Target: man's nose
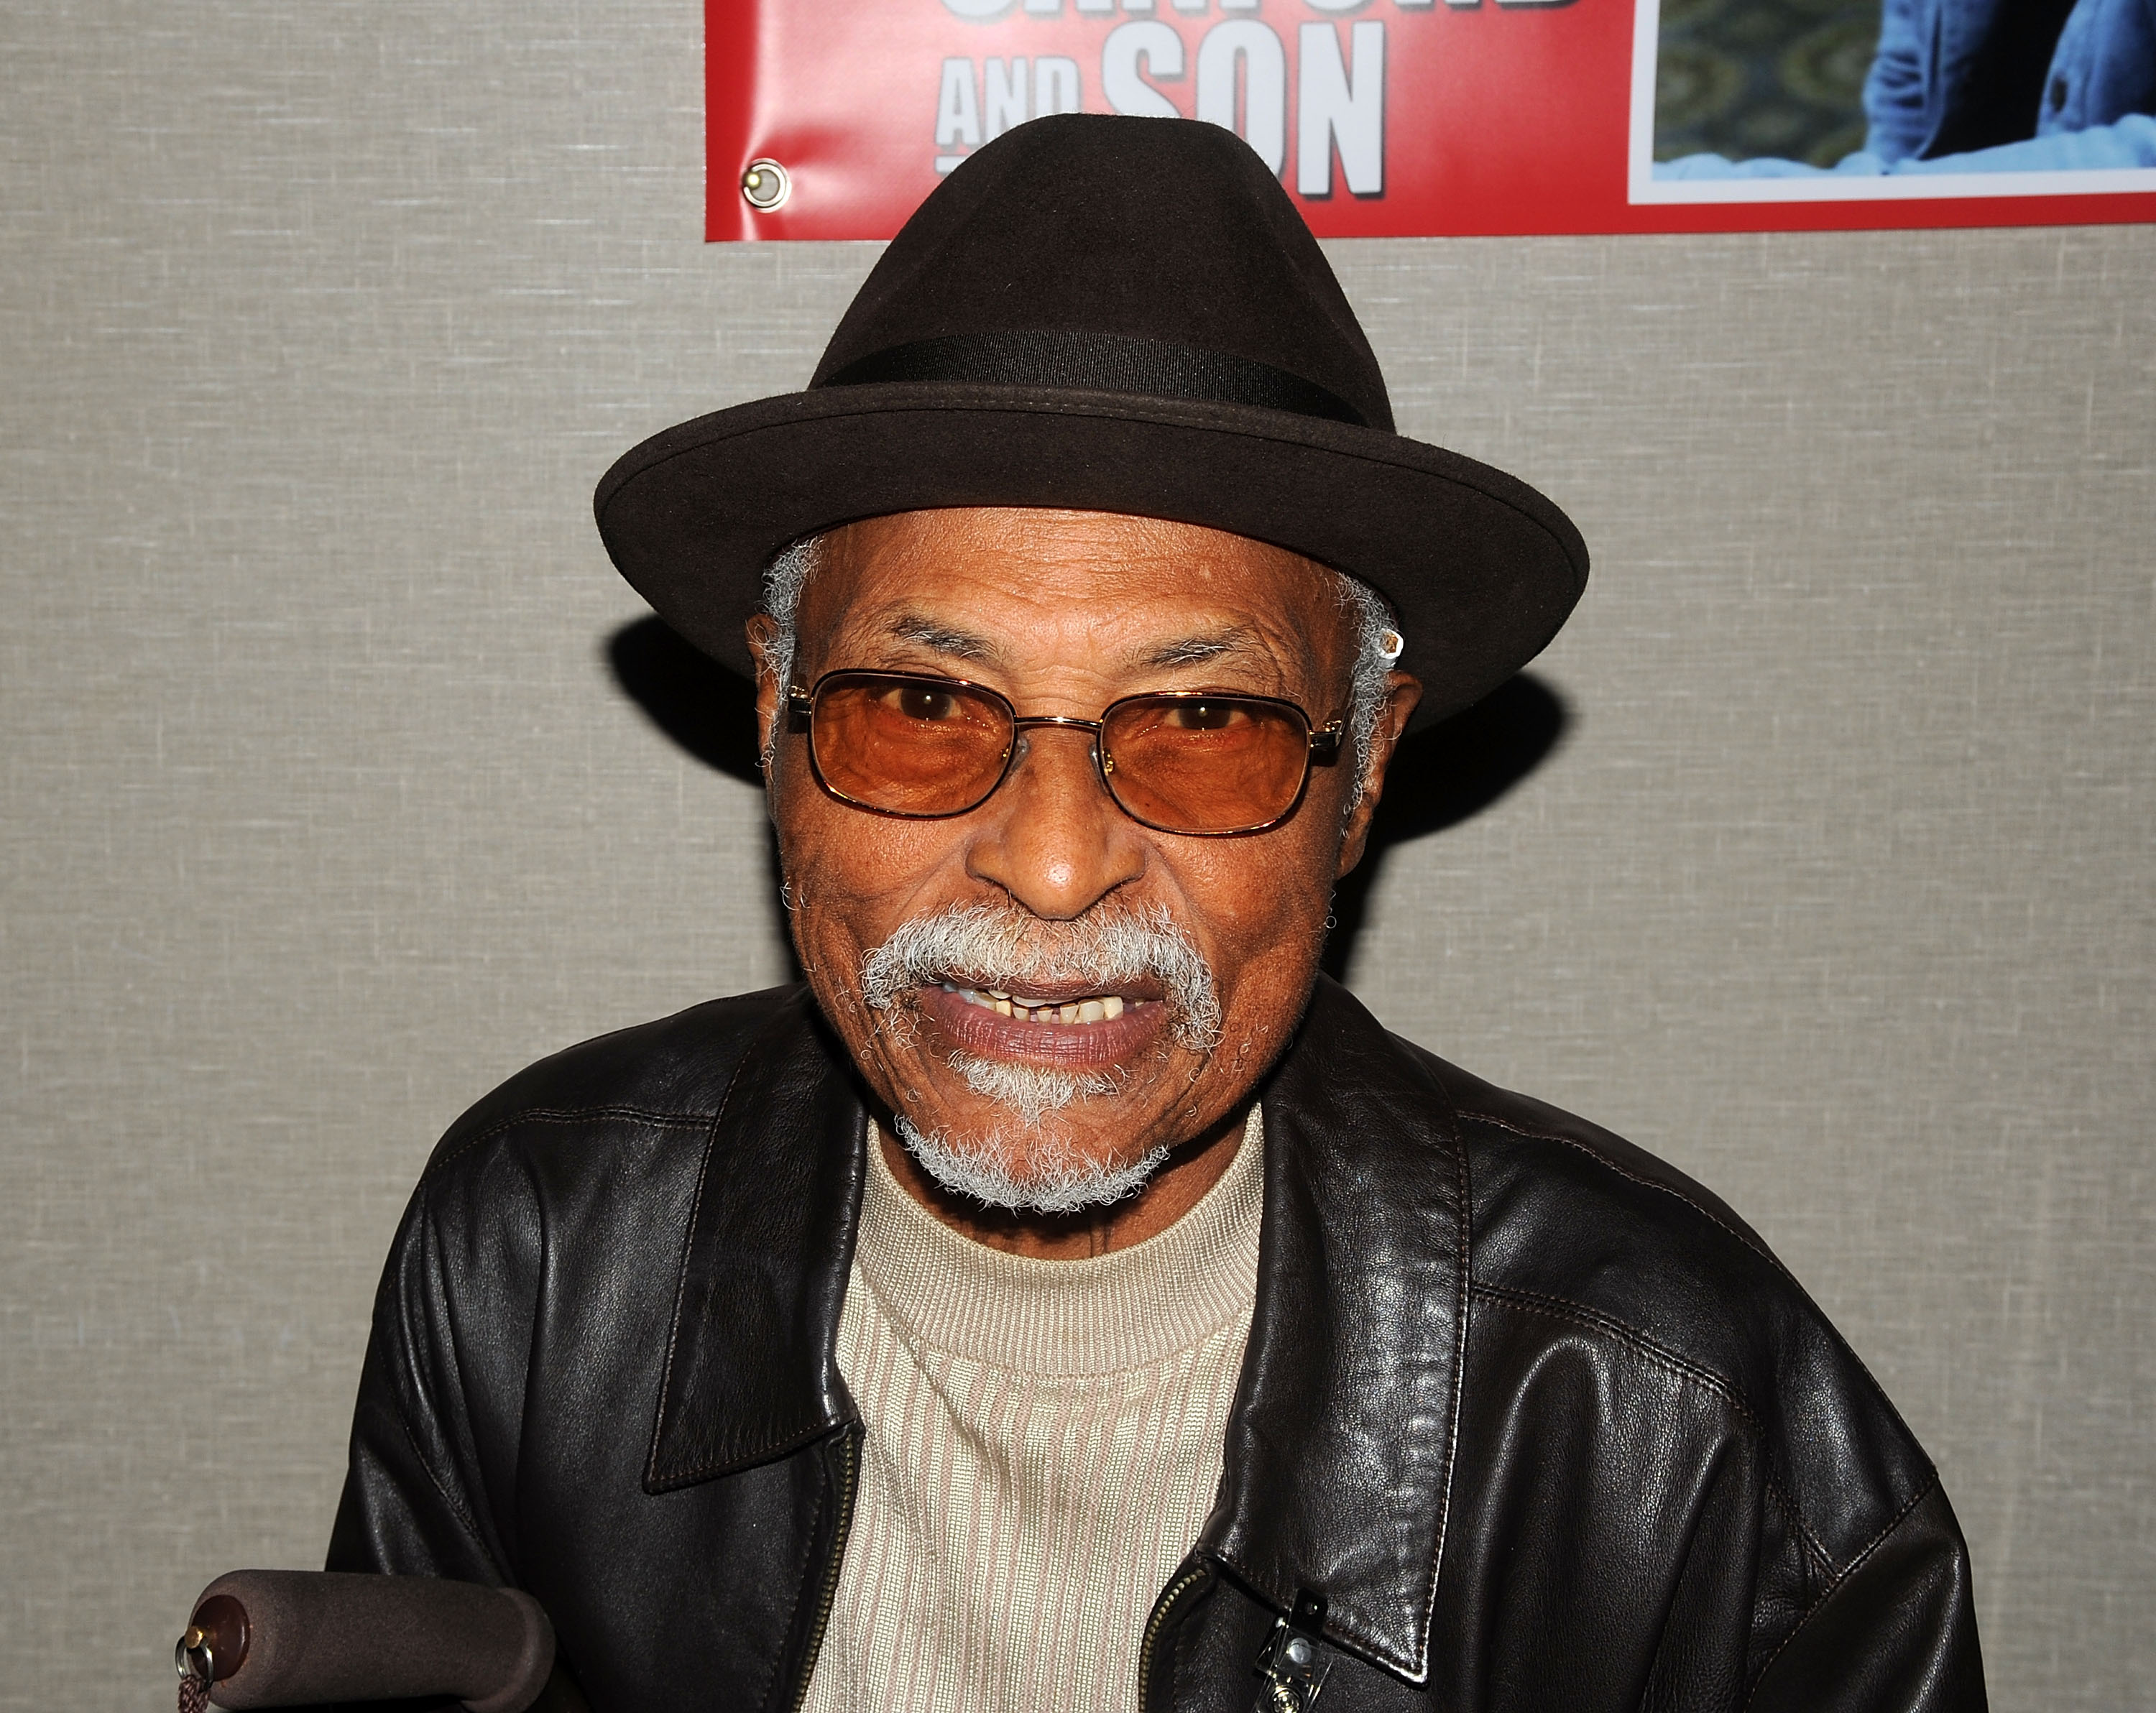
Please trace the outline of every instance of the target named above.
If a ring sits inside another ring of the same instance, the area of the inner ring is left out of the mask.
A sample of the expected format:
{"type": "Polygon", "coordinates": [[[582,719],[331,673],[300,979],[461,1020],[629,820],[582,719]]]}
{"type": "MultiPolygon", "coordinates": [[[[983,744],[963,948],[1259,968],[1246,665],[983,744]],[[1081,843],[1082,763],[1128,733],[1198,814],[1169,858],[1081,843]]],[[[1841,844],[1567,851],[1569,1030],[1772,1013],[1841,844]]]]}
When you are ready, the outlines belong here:
{"type": "Polygon", "coordinates": [[[1002,787],[984,807],[985,822],[970,845],[968,874],[1001,888],[1025,909],[1045,920],[1072,920],[1142,872],[1145,858],[1140,831],[1108,796],[1093,758],[1093,735],[1081,730],[1036,728],[1019,734],[1019,753],[1002,787]]]}

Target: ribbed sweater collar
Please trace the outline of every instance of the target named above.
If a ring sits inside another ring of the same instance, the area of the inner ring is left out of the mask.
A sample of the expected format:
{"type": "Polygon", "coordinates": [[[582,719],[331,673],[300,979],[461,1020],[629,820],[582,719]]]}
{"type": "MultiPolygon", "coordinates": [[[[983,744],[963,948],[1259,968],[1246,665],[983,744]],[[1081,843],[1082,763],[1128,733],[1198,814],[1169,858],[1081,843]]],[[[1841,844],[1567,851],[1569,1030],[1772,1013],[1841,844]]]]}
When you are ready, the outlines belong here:
{"type": "Polygon", "coordinates": [[[855,1259],[859,1273],[885,1311],[909,1337],[930,1348],[1013,1372],[1062,1377],[1127,1372],[1164,1360],[1250,1313],[1255,1299],[1264,1184],[1262,1119],[1255,1103],[1240,1143],[1225,1172],[1191,1210],[1165,1231],[1132,1247],[1080,1260],[1049,1260],[1015,1256],[975,1242],[937,1220],[898,1184],[878,1146],[871,1145],[855,1259]]]}

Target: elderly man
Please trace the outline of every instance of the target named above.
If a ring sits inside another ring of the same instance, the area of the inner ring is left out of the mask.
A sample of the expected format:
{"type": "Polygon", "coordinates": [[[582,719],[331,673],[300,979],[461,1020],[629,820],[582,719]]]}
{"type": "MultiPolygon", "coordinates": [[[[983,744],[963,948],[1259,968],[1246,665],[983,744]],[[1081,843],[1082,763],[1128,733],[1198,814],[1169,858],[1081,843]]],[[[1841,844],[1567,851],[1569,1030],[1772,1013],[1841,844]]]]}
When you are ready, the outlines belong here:
{"type": "Polygon", "coordinates": [[[1548,641],[1580,592],[1585,551],[1555,506],[1510,477],[1393,433],[1381,376],[1325,261],[1276,181],[1233,136],[1205,125],[1068,116],[1014,130],[957,171],[882,257],[806,392],[691,422],[630,453],[601,485],[598,515],[616,563],[684,634],[753,678],[802,987],[726,1000],[573,1049],[514,1078],[450,1131],[418,1187],[383,1282],[331,1563],[517,1584],[542,1601],[561,1640],[556,1697],[603,1709],[1086,1710],[1973,1709],[1984,1704],[1964,1546],[1930,1464],[1856,1359],[1753,1234],[1712,1195],[1606,1132],[1480,1081],[1388,1033],[1317,969],[1332,886],[1358,859],[1397,741],[1497,685],[1548,641]]]}

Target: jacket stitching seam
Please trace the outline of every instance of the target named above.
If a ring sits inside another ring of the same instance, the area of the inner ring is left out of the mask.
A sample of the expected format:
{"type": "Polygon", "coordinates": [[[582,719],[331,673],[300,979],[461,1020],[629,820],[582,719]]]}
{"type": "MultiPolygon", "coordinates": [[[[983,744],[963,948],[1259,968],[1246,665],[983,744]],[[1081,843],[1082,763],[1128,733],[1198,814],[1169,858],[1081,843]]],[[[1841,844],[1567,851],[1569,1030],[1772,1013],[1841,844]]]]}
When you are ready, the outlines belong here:
{"type": "Polygon", "coordinates": [[[1847,1565],[1835,1574],[1830,1585],[1821,1592],[1820,1602],[1825,1600],[1868,1560],[1924,1498],[1939,1485],[1939,1479],[1935,1469],[1929,1479],[1851,1558],[1847,1565]]]}
{"type": "Polygon", "coordinates": [[[536,1108],[522,1110],[493,1123],[461,1141],[429,1165],[420,1181],[425,1183],[469,1150],[506,1131],[528,1123],[562,1124],[607,1119],[624,1119],[671,1128],[697,1128],[713,1121],[700,1114],[665,1112],[624,1105],[577,1108],[536,1108]]]}
{"type": "Polygon", "coordinates": [[[415,1462],[424,1472],[449,1510],[465,1531],[483,1557],[497,1570],[503,1569],[489,1546],[475,1516],[449,1486],[420,1442],[400,1387],[392,1387],[389,1392],[399,1431],[415,1462]]]}
{"type": "Polygon", "coordinates": [[[708,1121],[706,1144],[693,1197],[662,1370],[659,1410],[654,1420],[646,1465],[645,1480],[654,1483],[660,1479],[659,1469],[660,1439],[672,1396],[671,1382],[687,1289],[696,1249],[696,1239],[711,1161],[716,1151],[717,1136],[750,1054],[746,1053],[736,1066],[717,1108],[708,1121]]]}
{"type": "Polygon", "coordinates": [[[1935,1469],[1930,1478],[1851,1558],[1847,1567],[1830,1578],[1818,1597],[1807,1608],[1795,1626],[1767,1658],[1747,1693],[1743,1706],[1748,1709],[1782,1652],[1792,1644],[1843,1583],[1846,1582],[1894,1534],[1913,1510],[1939,1487],[1939,1480],[1935,1469]]]}
{"type": "Polygon", "coordinates": [[[1419,1680],[1427,1682],[1430,1671],[1430,1649],[1445,1546],[1449,1531],[1452,1480],[1456,1459],[1466,1362],[1466,1346],[1474,1286],[1472,1274],[1472,1201],[1467,1150],[1455,1139],[1459,1233],[1454,1275],[1460,1310],[1454,1341],[1452,1386],[1445,1462],[1445,1485],[1424,1599],[1422,1631],[1419,1639],[1419,1680]]]}
{"type": "Polygon", "coordinates": [[[823,1420],[788,1438],[773,1442],[751,1453],[726,1456],[668,1474],[664,1479],[670,1487],[688,1485],[707,1477],[790,1455],[858,1423],[850,1418],[835,1424],[823,1420]]]}
{"type": "Polygon", "coordinates": [[[1468,1110],[1462,1114],[1524,1137],[1558,1143],[1578,1151],[1620,1177],[1676,1199],[1719,1228],[1786,1277],[1791,1277],[1779,1261],[1767,1249],[1681,1191],[1634,1172],[1585,1142],[1551,1131],[1525,1128],[1491,1112],[1468,1110]]]}
{"type": "MultiPolygon", "coordinates": [[[[1576,1320],[1633,1344],[1642,1356],[1713,1392],[1743,1417],[1754,1435],[1763,1442],[1766,1435],[1760,1419],[1739,1392],[1721,1377],[1666,1349],[1648,1334],[1584,1305],[1486,1283],[1475,1285],[1474,1291],[1487,1299],[1505,1302],[1523,1312],[1541,1313],[1551,1318],[1576,1320]]],[[[1768,1472],[1763,1480],[1764,1490],[1785,1510],[1805,1556],[1815,1559],[1825,1578],[1819,1596],[1805,1608],[1805,1619],[1892,1530],[1917,1500],[1912,1499],[1872,1541],[1854,1557],[1846,1569],[1837,1572],[1831,1557],[1810,1527],[1794,1499],[1768,1472]]],[[[1774,1654],[1760,1668],[1760,1680],[1774,1661],[1774,1654]]],[[[1775,1650],[1776,1654],[1797,1634],[1794,1629],[1775,1650]]]]}
{"type": "Polygon", "coordinates": [[[1766,1491],[1784,1511],[1806,1557],[1815,1562],[1830,1585],[1837,1575],[1831,1555],[1808,1524],[1794,1498],[1770,1473],[1765,1479],[1766,1491]]]}
{"type": "Polygon", "coordinates": [[[1635,1346],[1642,1356],[1717,1394],[1743,1417],[1752,1433],[1764,1439],[1763,1423],[1741,1392],[1727,1379],[1667,1348],[1645,1331],[1585,1305],[1515,1288],[1480,1282],[1472,1285],[1475,1294],[1514,1306],[1525,1312],[1539,1313],[1552,1318],[1573,1320],[1608,1333],[1635,1346]]]}
{"type": "Polygon", "coordinates": [[[498,1570],[502,1569],[470,1511],[449,1487],[418,1442],[402,1398],[396,1400],[399,1429],[411,1453],[449,1510],[463,1526],[484,1557],[498,1570]]]}
{"type": "MultiPolygon", "coordinates": [[[[1722,1230],[1775,1269],[1801,1293],[1803,1287],[1770,1251],[1678,1189],[1642,1176],[1585,1142],[1548,1129],[1532,1129],[1484,1109],[1462,1108],[1462,1116],[1476,1119],[1522,1137],[1558,1143],[1581,1152],[1616,1175],[1676,1199],[1722,1230]]],[[[1830,1577],[1829,1590],[1842,1572],[1835,1572],[1832,1557],[1815,1538],[1792,1498],[1789,1501],[1792,1516],[1809,1548],[1815,1551],[1830,1577]]],[[[1898,1423],[1899,1414],[1852,1351],[1849,1354],[1872,1387],[1876,1395],[1898,1423]]]]}

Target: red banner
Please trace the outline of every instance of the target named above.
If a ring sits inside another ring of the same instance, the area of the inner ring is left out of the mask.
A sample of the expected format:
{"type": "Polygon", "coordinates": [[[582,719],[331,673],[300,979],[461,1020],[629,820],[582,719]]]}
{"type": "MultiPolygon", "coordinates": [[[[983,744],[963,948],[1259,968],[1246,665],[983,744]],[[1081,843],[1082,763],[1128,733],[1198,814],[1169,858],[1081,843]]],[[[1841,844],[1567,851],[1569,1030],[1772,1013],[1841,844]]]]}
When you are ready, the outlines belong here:
{"type": "Polygon", "coordinates": [[[1861,86],[1897,47],[1894,18],[1954,0],[1888,0],[1882,33],[1878,0],[1855,0],[1861,15],[1821,29],[1820,0],[1761,0],[1746,30],[1772,30],[1780,6],[1801,31],[1764,71],[1694,22],[1699,5],[1616,0],[707,0],[708,238],[886,239],[946,173],[981,144],[1028,118],[1069,110],[1173,115],[1229,126],[1277,170],[1315,232],[1326,236],[1448,235],[2053,223],[2156,220],[2156,122],[2138,116],[1941,159],[1895,158],[1876,115],[1866,136],[1861,86]],[[1811,158],[1784,157],[1793,137],[1811,158]]]}

